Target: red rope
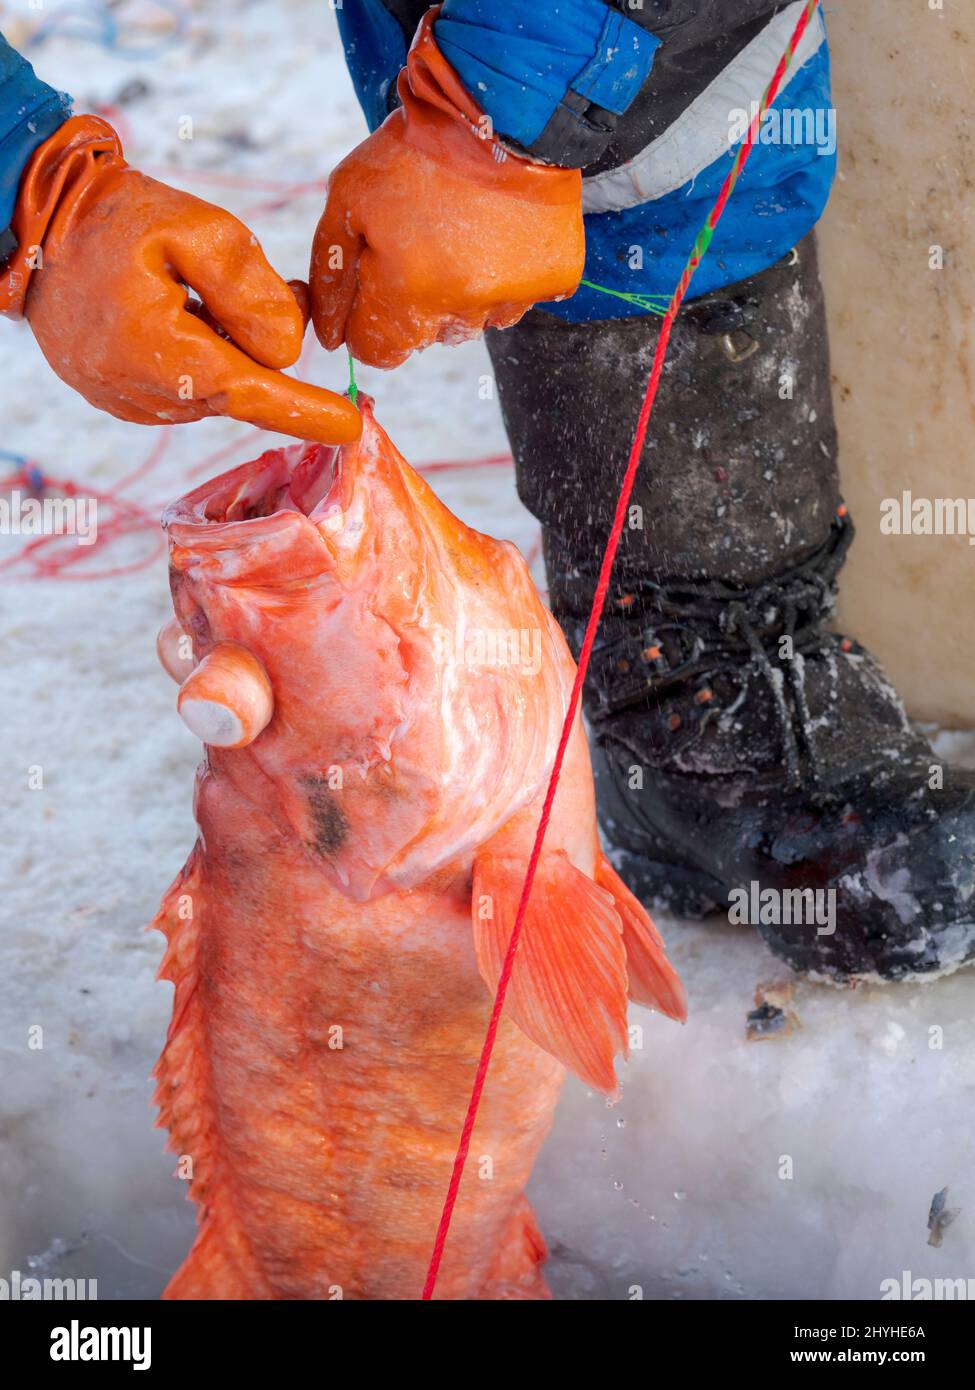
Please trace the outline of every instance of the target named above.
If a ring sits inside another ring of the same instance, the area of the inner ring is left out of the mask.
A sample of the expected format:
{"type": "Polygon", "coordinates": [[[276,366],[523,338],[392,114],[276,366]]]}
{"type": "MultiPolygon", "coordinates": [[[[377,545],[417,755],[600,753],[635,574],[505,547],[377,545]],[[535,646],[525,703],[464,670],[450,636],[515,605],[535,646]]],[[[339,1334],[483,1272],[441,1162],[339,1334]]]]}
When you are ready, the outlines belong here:
{"type": "Polygon", "coordinates": [[[581,693],[624,525],[625,518],[662,373],[673,323],[739,176],[753,148],[765,111],[773,102],[796,49],[821,0],[808,0],[715,204],[697,240],[661,324],[655,354],[598,579],[567,710],[534,841],[509,943],[507,948],[440,1219],[421,1299],[432,1299],[466,1161],[532,888],[569,740],[580,703],[581,693]]]}
{"type": "MultiPolygon", "coordinates": [[[[135,572],[143,568],[162,552],[164,540],[159,530],[157,517],[140,505],[120,496],[117,491],[105,492],[86,486],[82,488],[72,480],[60,480],[45,474],[41,476],[39,489],[33,465],[27,465],[11,476],[0,481],[0,489],[26,487],[32,496],[37,492],[57,492],[69,499],[81,495],[94,501],[101,513],[94,543],[90,545],[69,544],[64,534],[40,534],[24,544],[14,554],[0,559],[0,571],[6,571],[23,562],[30,566],[25,577],[33,578],[58,579],[65,577],[62,572],[113,540],[135,533],[149,533],[153,538],[153,547],[146,555],[130,563],[99,570],[84,566],[80,572],[67,577],[86,580],[101,580],[135,572]]],[[[14,580],[22,576],[10,575],[14,580]]]]}

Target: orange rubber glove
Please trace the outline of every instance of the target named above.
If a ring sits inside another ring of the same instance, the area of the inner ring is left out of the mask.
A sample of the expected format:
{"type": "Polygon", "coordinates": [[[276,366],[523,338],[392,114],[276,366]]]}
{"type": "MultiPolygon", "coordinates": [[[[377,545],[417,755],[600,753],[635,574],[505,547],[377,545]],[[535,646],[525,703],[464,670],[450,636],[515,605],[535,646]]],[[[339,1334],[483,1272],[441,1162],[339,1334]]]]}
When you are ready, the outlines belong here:
{"type": "Polygon", "coordinates": [[[402,105],[336,168],[329,181],[326,206],[314,240],[309,278],[314,326],[322,345],[332,350],[345,341],[354,356],[377,367],[393,367],[414,351],[436,342],[454,342],[479,335],[486,327],[509,327],[537,301],[566,298],[577,289],[585,261],[580,172],[534,162],[516,155],[493,136],[489,121],[438,49],[432,32],[438,8],[424,16],[397,85],[402,105]]]}
{"type": "Polygon", "coordinates": [[[213,415],[230,416],[273,431],[327,444],[357,439],[362,425],[357,409],[343,396],[287,378],[278,370],[297,361],[306,323],[298,299],[305,286],[293,289],[273,271],[248,228],[224,210],[142,175],[126,164],[117,135],[107,123],[94,116],[73,117],[35,151],[22,178],[12,228],[19,245],[0,274],[0,312],[26,317],[52,369],[92,404],[121,419],[146,424],[185,422],[213,415]],[[198,291],[203,305],[188,303],[187,285],[198,291]]]}

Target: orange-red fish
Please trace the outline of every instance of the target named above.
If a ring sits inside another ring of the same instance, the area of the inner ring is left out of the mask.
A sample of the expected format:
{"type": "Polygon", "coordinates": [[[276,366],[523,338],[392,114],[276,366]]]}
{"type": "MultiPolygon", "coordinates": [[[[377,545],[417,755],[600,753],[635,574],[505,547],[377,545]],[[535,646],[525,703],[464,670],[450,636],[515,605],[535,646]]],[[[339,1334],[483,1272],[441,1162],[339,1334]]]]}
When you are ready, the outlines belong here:
{"type": "MultiPolygon", "coordinates": [[[[476,533],[453,516],[392,446],[365,403],[362,440],[336,450],[310,445],[274,451],[190,493],[167,512],[175,619],[161,634],[160,657],[180,684],[180,714],[207,745],[195,792],[200,838],[155,920],[169,939],[161,974],[176,985],[172,1026],[157,1069],[159,1110],[175,1151],[192,1159],[191,1195],[199,1205],[200,1232],[167,1297],[232,1299],[418,1298],[573,679],[573,661],[515,546],[476,533]]],[[[546,1297],[540,1266],[546,1251],[523,1192],[568,1068],[600,1092],[615,1092],[614,1057],[627,1052],[626,996],[683,1019],[684,994],[654,926],[600,852],[587,747],[577,720],[542,856],[476,1128],[436,1292],[441,1299],[546,1297]]]]}

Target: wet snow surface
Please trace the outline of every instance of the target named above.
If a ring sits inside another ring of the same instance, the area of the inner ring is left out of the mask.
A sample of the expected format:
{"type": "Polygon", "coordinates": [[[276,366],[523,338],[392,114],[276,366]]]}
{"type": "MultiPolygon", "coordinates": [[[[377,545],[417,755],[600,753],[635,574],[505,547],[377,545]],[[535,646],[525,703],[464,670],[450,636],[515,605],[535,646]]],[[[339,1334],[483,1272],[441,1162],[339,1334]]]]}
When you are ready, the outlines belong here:
{"type": "MultiPolygon", "coordinates": [[[[747,929],[660,921],[688,989],[692,1015],[685,1029],[635,1009],[645,1040],[624,1071],[624,1098],[613,1108],[572,1081],[532,1184],[542,1228],[552,1248],[550,1283],[560,1298],[667,1298],[878,1297],[884,1277],[975,1277],[975,973],[965,971],[925,987],[836,989],[799,981],[789,1006],[802,1026],[764,1041],[745,1041],[756,987],[788,976],[747,929]],[[928,1246],[928,1210],[943,1187],[958,1215],[938,1248],[928,1246]]],[[[163,938],[142,931],[192,843],[191,786],[199,749],[174,715],[174,690],[155,662],[154,635],[170,611],[162,560],[126,579],[0,584],[3,691],[3,926],[0,941],[0,1277],[15,1269],[98,1279],[101,1297],[155,1297],[190,1245],[194,1216],[152,1121],[149,1075],[168,1022],[171,987],[153,982],[163,938]],[[29,767],[43,768],[43,790],[28,790],[29,767]]],[[[363,131],[324,0],[245,4],[213,0],[195,10],[194,39],[151,62],[124,60],[80,40],[52,40],[34,54],[43,77],[74,92],[80,110],[136,92],[123,106],[130,160],[164,176],[245,216],[285,275],[304,275],[319,200],[312,192],[275,208],[276,190],[241,188],[200,173],[304,181],[321,177],[363,131]],[[193,116],[194,140],[177,138],[182,116],[193,116]]],[[[95,413],[50,374],[26,329],[1,324],[5,448],[29,454],[50,471],[105,489],[145,458],[158,435],[95,413]]],[[[360,383],[377,396],[379,417],[412,461],[481,457],[506,450],[496,403],[481,398],[489,362],[479,343],[429,352],[390,377],[363,370],[360,383]]],[[[537,528],[517,502],[508,469],[433,475],[447,502],[469,522],[531,548],[537,528]]],[[[216,449],[244,440],[221,468],[258,452],[245,427],[213,420],[173,431],[161,464],[133,492],[154,507],[180,492],[189,470],[216,449]]],[[[342,390],[346,364],[314,349],[306,373],[342,390]]],[[[29,10],[4,6],[2,28],[16,43],[29,10]]],[[[944,739],[940,752],[975,756],[972,739],[944,739]]]]}

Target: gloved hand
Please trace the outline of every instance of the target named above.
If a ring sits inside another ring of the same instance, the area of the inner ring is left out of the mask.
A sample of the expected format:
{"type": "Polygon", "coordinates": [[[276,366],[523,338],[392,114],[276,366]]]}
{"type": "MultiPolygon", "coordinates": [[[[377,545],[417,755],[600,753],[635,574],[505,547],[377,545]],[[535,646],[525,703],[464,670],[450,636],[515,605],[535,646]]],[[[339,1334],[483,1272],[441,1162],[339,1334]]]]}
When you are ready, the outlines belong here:
{"type": "Polygon", "coordinates": [[[456,342],[517,321],[535,302],[568,297],[578,286],[585,260],[580,173],[520,158],[494,137],[487,118],[438,49],[432,32],[438,9],[432,9],[423,19],[397,84],[402,105],[336,168],[329,181],[326,206],[314,240],[309,278],[314,326],[323,345],[332,350],[345,341],[354,356],[374,366],[393,367],[415,350],[437,342],[456,342]]]}
{"type": "Polygon", "coordinates": [[[35,151],[23,175],[12,226],[19,246],[0,274],[0,311],[26,317],[53,371],[94,405],[121,419],[146,424],[184,422],[212,415],[227,415],[270,430],[325,443],[342,443],[357,438],[362,424],[356,407],[340,395],[285,377],[279,370],[298,360],[306,321],[294,290],[273,271],[247,227],[223,210],[143,175],[126,164],[117,135],[107,123],[94,116],[72,117],[35,151]],[[203,305],[190,305],[186,285],[198,291],[203,305]]]}

